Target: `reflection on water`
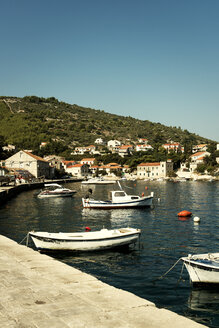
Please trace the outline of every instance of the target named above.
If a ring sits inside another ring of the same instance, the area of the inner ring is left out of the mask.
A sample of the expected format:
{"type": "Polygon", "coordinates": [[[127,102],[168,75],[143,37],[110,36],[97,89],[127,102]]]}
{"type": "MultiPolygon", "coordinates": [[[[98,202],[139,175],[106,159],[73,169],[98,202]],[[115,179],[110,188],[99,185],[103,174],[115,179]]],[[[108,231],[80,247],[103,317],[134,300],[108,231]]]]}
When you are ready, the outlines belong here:
{"type": "MultiPolygon", "coordinates": [[[[207,294],[206,292],[191,290],[188,274],[184,269],[182,280],[178,283],[181,272],[181,265],[176,265],[164,279],[158,279],[181,257],[189,254],[215,252],[219,250],[219,183],[197,182],[175,183],[167,182],[145,181],[131,182],[127,181],[127,192],[137,194],[154,192],[154,207],[147,209],[127,209],[103,210],[83,209],[81,200],[87,189],[79,183],[66,185],[71,189],[76,189],[77,193],[72,198],[40,199],[36,197],[36,191],[25,192],[12,199],[0,208],[0,233],[19,242],[26,236],[27,232],[32,230],[39,231],[64,232],[83,231],[87,225],[93,230],[98,230],[104,227],[110,229],[128,226],[141,229],[140,249],[138,243],[134,249],[128,252],[112,251],[84,254],[55,255],[59,260],[93,275],[101,280],[114,286],[134,293],[153,302],[158,306],[167,308],[175,312],[206,324],[210,327],[219,327],[218,298],[218,292],[207,294]],[[196,216],[200,217],[200,224],[195,225],[192,217],[183,221],[178,219],[177,213],[183,210],[189,210],[196,216]]],[[[110,190],[116,186],[92,186],[94,199],[107,199],[110,190]]]]}
{"type": "Polygon", "coordinates": [[[211,313],[219,314],[219,289],[213,290],[215,289],[193,289],[190,294],[188,302],[188,306],[193,310],[198,311],[203,311],[211,313]]]}

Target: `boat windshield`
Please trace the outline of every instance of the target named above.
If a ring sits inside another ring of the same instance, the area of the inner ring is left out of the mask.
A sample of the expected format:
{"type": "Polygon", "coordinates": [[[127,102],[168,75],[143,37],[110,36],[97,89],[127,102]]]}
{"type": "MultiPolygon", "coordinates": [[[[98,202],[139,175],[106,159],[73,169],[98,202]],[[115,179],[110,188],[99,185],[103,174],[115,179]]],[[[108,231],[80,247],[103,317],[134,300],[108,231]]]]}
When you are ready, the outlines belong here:
{"type": "Polygon", "coordinates": [[[118,191],[114,193],[114,196],[117,197],[125,197],[126,195],[124,191],[118,191]]]}

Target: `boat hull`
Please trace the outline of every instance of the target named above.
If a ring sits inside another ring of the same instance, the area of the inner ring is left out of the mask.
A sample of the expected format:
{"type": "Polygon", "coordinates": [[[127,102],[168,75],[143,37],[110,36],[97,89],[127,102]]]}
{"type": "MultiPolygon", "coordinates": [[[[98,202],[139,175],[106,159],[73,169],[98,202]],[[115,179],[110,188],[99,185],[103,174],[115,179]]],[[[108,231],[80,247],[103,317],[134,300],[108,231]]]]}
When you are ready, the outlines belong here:
{"type": "Polygon", "coordinates": [[[219,253],[215,253],[211,254],[202,254],[190,257],[183,257],[182,259],[185,265],[192,283],[197,286],[200,285],[218,285],[219,287],[219,253]]]}
{"type": "Polygon", "coordinates": [[[106,232],[102,238],[100,234],[93,232],[80,233],[76,236],[68,234],[62,233],[55,234],[49,233],[37,233],[31,232],[29,233],[37,249],[41,251],[95,251],[107,249],[111,249],[116,247],[127,246],[131,244],[136,243],[139,237],[140,233],[140,229],[134,229],[130,228],[128,232],[120,233],[119,230],[110,231],[106,229],[106,232]]]}
{"type": "Polygon", "coordinates": [[[98,201],[91,199],[87,198],[82,198],[82,203],[84,208],[101,209],[115,209],[134,208],[140,208],[153,206],[152,205],[153,196],[148,196],[150,197],[144,197],[139,200],[134,201],[136,200],[121,202],[117,202],[119,203],[108,201],[98,201]]]}
{"type": "Polygon", "coordinates": [[[48,194],[40,194],[39,193],[38,198],[50,198],[65,197],[72,197],[75,193],[76,192],[71,192],[69,193],[62,193],[58,194],[60,193],[48,194]]]}
{"type": "Polygon", "coordinates": [[[116,182],[117,181],[110,180],[106,181],[108,180],[104,181],[91,181],[87,180],[89,181],[82,181],[82,184],[87,185],[93,185],[98,184],[102,185],[115,184],[116,182]]]}

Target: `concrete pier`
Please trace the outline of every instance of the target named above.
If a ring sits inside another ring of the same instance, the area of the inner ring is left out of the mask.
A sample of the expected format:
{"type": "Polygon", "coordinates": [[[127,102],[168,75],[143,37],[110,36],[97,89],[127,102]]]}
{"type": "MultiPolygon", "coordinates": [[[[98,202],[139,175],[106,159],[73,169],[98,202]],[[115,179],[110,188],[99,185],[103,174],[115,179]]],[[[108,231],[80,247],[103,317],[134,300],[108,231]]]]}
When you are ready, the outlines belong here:
{"type": "Polygon", "coordinates": [[[155,304],[125,291],[110,286],[87,274],[56,260],[51,257],[39,253],[30,248],[19,244],[1,235],[0,236],[0,327],[5,328],[105,328],[163,328],[196,328],[204,326],[184,317],[165,309],[158,309],[155,304]]]}

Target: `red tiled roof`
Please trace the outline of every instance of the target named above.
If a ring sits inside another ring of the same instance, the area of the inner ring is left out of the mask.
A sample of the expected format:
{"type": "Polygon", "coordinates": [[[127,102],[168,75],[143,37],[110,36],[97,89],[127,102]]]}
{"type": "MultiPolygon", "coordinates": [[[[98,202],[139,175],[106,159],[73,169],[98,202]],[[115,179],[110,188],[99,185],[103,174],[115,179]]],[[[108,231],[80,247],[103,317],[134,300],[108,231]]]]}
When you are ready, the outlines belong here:
{"type": "Polygon", "coordinates": [[[47,163],[49,162],[44,159],[29,152],[25,151],[22,151],[25,153],[35,159],[39,161],[47,162],[47,163]]]}
{"type": "Polygon", "coordinates": [[[152,163],[141,163],[137,166],[160,166],[160,163],[159,162],[156,162],[152,163]]]}
{"type": "Polygon", "coordinates": [[[67,168],[78,167],[82,167],[84,165],[82,164],[75,164],[70,166],[67,168]]]}
{"type": "Polygon", "coordinates": [[[70,161],[64,160],[61,162],[65,164],[74,163],[74,160],[70,161]]]}
{"type": "Polygon", "coordinates": [[[204,154],[206,153],[204,152],[198,152],[196,153],[191,155],[190,157],[194,157],[203,155],[204,154]]]}
{"type": "Polygon", "coordinates": [[[133,146],[131,145],[123,145],[118,148],[123,149],[133,148],[133,146]]]}

